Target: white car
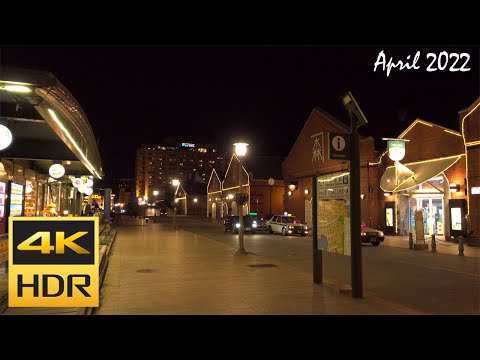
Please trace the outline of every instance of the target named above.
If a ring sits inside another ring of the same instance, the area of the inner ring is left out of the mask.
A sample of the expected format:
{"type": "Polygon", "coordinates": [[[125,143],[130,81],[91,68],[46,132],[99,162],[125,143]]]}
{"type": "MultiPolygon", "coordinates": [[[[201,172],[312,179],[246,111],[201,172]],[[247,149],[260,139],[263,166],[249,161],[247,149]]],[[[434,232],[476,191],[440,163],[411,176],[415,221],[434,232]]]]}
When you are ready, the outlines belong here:
{"type": "Polygon", "coordinates": [[[295,216],[289,215],[274,215],[270,220],[266,221],[266,225],[267,229],[270,234],[276,233],[280,233],[285,236],[294,234],[298,234],[304,237],[308,232],[308,228],[306,224],[302,224],[295,216]]]}

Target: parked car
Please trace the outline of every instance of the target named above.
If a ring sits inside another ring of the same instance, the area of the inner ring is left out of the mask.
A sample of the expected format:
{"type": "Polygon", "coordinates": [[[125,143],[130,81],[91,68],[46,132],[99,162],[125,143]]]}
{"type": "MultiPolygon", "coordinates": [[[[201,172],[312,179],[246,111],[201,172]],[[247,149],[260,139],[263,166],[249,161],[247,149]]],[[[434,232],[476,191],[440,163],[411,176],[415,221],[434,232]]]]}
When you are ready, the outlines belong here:
{"type": "Polygon", "coordinates": [[[362,243],[371,243],[373,247],[374,246],[378,246],[381,244],[380,243],[384,241],[384,235],[383,231],[371,228],[366,226],[364,222],[362,222],[361,227],[361,235],[362,243]]]}
{"type": "Polygon", "coordinates": [[[265,217],[258,215],[251,215],[253,220],[256,224],[256,231],[259,231],[264,230],[262,231],[267,231],[266,221],[265,217]]]}
{"type": "Polygon", "coordinates": [[[162,216],[167,216],[167,210],[164,208],[163,208],[159,210],[159,215],[162,216]]]}
{"type": "Polygon", "coordinates": [[[306,224],[302,224],[295,216],[289,215],[274,215],[270,220],[266,221],[266,225],[269,233],[271,234],[276,233],[280,233],[285,236],[294,234],[298,234],[304,237],[308,232],[308,228],[306,224]]]}
{"type": "MultiPolygon", "coordinates": [[[[239,216],[228,215],[224,220],[224,230],[225,232],[230,231],[233,233],[238,233],[240,226],[239,220],[239,216]]],[[[244,217],[243,215],[243,220],[244,232],[248,232],[255,233],[257,225],[257,224],[253,217],[249,215],[245,215],[244,217]]]]}

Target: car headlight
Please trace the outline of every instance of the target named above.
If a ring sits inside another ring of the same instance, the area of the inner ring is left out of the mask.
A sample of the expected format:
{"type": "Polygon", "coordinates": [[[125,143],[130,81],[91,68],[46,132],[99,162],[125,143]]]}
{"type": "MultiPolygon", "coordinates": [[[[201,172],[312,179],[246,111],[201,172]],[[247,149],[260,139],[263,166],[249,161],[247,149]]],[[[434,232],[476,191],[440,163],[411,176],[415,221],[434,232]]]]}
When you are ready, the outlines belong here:
{"type": "Polygon", "coordinates": [[[289,229],[293,229],[294,227],[289,225],[288,228],[289,229]]]}
{"type": "Polygon", "coordinates": [[[253,228],[256,228],[257,226],[258,225],[254,222],[252,225],[253,228]]]}
{"type": "Polygon", "coordinates": [[[384,237],[384,233],[381,231],[378,232],[379,237],[384,237]]]}
{"type": "Polygon", "coordinates": [[[238,222],[235,226],[238,228],[240,228],[240,224],[238,222]]]}
{"type": "Polygon", "coordinates": [[[361,232],[361,236],[366,236],[366,232],[361,232]]]}

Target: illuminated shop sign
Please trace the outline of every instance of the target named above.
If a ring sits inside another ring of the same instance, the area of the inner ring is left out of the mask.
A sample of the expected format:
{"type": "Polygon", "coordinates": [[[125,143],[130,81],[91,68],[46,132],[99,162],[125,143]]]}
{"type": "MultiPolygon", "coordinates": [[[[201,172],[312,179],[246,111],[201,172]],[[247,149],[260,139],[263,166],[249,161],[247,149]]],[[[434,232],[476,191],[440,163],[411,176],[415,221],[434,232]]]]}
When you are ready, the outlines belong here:
{"type": "Polygon", "coordinates": [[[193,147],[191,148],[195,147],[195,144],[189,143],[182,143],[182,147],[193,147]]]}

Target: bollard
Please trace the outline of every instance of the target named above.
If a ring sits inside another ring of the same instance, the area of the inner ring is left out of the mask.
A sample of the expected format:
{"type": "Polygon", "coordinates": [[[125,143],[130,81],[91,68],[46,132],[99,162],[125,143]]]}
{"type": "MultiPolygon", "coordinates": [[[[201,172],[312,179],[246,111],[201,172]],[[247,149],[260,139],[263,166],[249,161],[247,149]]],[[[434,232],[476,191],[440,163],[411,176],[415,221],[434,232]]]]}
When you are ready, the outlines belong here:
{"type": "Polygon", "coordinates": [[[412,233],[409,233],[409,249],[413,249],[413,237],[412,233]]]}
{"type": "Polygon", "coordinates": [[[433,233],[432,237],[431,248],[431,252],[434,253],[436,252],[436,245],[435,236],[433,233]]]}
{"type": "Polygon", "coordinates": [[[459,236],[458,239],[458,249],[459,253],[458,255],[460,256],[464,256],[464,249],[463,240],[463,236],[459,236]]]}

